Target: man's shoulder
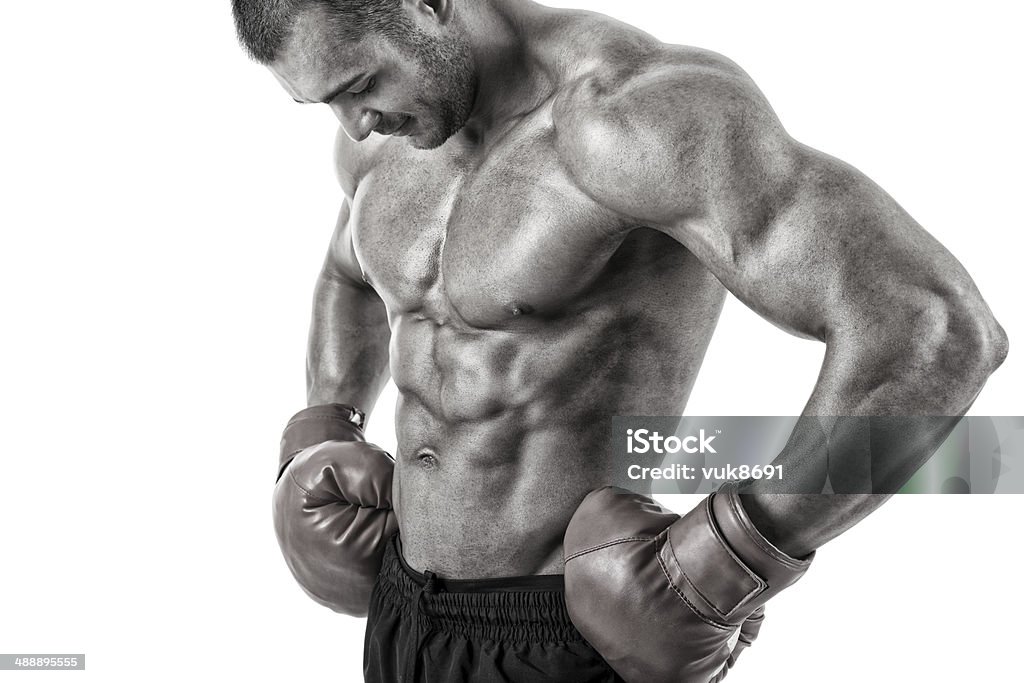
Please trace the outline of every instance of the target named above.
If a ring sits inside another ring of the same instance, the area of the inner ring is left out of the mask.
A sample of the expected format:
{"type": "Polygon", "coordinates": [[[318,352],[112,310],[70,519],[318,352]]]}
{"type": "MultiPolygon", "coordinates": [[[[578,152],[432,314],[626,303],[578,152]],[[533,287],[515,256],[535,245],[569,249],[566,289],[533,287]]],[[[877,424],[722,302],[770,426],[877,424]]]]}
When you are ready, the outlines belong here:
{"type": "Polygon", "coordinates": [[[723,115],[731,104],[734,109],[743,100],[760,100],[760,94],[750,77],[730,59],[714,52],[692,47],[660,44],[644,53],[629,54],[582,71],[563,88],[554,102],[552,117],[560,138],[573,152],[576,145],[593,150],[595,140],[622,136],[637,143],[652,135],[658,136],[698,124],[723,115]]]}
{"type": "Polygon", "coordinates": [[[628,202],[617,201],[622,192],[632,193],[647,180],[657,180],[656,186],[685,182],[698,164],[715,154],[714,148],[746,122],[774,114],[749,76],[730,59],[711,51],[697,48],[660,44],[647,52],[630,54],[619,59],[612,67],[596,68],[580,73],[556,98],[552,110],[556,149],[562,162],[587,193],[625,207],[643,198],[631,196],[628,202]]]}
{"type": "Polygon", "coordinates": [[[390,138],[373,135],[361,142],[357,143],[347,136],[343,129],[339,126],[335,139],[334,148],[334,156],[335,170],[338,181],[347,197],[353,197],[359,183],[381,159],[385,154],[390,138]]]}

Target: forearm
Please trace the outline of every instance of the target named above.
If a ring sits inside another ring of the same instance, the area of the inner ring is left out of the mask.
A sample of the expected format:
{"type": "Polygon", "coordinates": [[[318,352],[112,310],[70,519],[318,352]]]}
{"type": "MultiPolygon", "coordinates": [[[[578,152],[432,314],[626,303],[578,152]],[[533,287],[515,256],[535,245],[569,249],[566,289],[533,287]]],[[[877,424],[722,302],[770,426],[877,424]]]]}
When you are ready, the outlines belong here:
{"type": "Polygon", "coordinates": [[[743,506],[757,529],[777,547],[793,557],[802,557],[851,528],[878,508],[910,478],[939,447],[959,420],[959,416],[889,418],[859,417],[825,418],[803,414],[785,448],[772,463],[783,466],[786,475],[785,490],[822,491],[828,482],[834,494],[778,493],[778,485],[761,480],[744,482],[741,488],[743,506]]]}
{"type": "Polygon", "coordinates": [[[943,332],[908,342],[885,337],[831,348],[812,397],[787,444],[772,464],[782,465],[787,474],[784,491],[824,491],[828,485],[834,493],[826,495],[780,493],[780,483],[765,480],[744,482],[743,505],[757,528],[784,552],[800,558],[850,528],[879,507],[893,493],[899,490],[942,444],[978,394],[989,374],[999,365],[1005,352],[1005,339],[999,326],[978,314],[975,332],[958,331],[947,316],[942,321],[943,332]]]}
{"type": "Polygon", "coordinates": [[[308,404],[345,403],[359,408],[369,414],[389,377],[388,356],[390,333],[384,304],[372,289],[339,276],[323,274],[317,283],[308,346],[306,371],[308,404]]]}

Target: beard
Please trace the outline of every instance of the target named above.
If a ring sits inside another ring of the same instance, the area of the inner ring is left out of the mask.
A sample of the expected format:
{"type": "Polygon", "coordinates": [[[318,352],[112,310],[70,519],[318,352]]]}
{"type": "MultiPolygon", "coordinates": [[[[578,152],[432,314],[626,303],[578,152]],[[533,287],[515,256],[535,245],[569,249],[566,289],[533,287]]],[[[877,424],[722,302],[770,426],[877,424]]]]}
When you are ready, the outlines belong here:
{"type": "Polygon", "coordinates": [[[422,131],[414,137],[410,137],[410,144],[420,149],[435,149],[464,127],[471,113],[475,99],[475,66],[468,42],[465,38],[458,34],[445,37],[432,36],[417,28],[410,27],[410,32],[398,46],[403,51],[409,54],[418,66],[421,88],[415,101],[420,111],[429,113],[417,117],[422,131]]]}

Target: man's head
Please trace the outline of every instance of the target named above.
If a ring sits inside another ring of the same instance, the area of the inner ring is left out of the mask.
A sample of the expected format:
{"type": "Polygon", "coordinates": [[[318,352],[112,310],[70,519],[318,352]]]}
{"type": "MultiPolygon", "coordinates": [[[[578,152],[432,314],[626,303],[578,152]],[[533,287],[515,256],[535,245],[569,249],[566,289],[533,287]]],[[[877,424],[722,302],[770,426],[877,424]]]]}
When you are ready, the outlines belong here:
{"type": "Polygon", "coordinates": [[[436,147],[464,126],[472,109],[477,77],[468,41],[459,23],[455,21],[453,0],[232,0],[239,40],[253,58],[268,66],[291,96],[301,102],[321,102],[329,104],[349,136],[360,141],[373,131],[409,135],[412,145],[426,149],[436,147]]]}

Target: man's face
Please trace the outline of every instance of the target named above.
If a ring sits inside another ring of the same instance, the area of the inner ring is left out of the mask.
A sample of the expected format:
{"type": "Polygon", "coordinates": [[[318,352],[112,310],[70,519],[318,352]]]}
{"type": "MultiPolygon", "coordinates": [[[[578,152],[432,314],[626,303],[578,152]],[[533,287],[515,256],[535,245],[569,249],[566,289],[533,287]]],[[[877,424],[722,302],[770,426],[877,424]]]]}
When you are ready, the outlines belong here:
{"type": "Polygon", "coordinates": [[[301,14],[288,41],[278,58],[268,66],[291,96],[300,102],[321,102],[329,104],[348,136],[359,142],[373,132],[408,137],[411,145],[423,149],[436,148],[465,125],[472,108],[475,91],[475,77],[471,54],[464,39],[452,31],[430,26],[425,29],[410,23],[400,38],[390,39],[378,34],[365,35],[356,40],[345,40],[321,7],[314,7],[301,14]]]}

